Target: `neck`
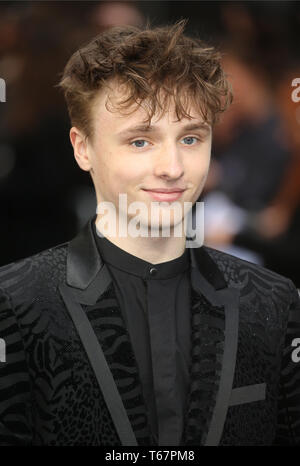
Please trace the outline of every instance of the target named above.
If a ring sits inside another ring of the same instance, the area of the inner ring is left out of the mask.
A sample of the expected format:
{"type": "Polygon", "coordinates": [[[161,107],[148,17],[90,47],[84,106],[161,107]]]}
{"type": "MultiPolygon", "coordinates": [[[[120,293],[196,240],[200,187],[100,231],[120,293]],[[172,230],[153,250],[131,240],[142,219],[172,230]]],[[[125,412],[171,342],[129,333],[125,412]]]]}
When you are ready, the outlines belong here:
{"type": "MultiPolygon", "coordinates": [[[[124,237],[117,234],[113,236],[101,231],[100,232],[104,237],[123,250],[135,256],[152,264],[163,263],[180,257],[184,252],[186,243],[186,239],[184,233],[179,237],[174,236],[171,228],[171,234],[167,237],[154,237],[149,235],[148,237],[139,236],[135,238],[128,235],[124,237]]],[[[99,233],[99,229],[97,225],[98,218],[97,216],[96,223],[97,230],[99,233]]]]}

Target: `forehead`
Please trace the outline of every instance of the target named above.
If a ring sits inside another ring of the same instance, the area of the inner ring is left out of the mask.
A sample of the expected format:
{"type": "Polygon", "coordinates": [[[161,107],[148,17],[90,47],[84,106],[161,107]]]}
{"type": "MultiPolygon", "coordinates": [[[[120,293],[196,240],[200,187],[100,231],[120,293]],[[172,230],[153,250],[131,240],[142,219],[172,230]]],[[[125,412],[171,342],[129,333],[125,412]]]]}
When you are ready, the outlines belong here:
{"type": "MultiPolygon", "coordinates": [[[[93,119],[95,125],[107,125],[119,127],[125,124],[146,122],[150,124],[148,119],[150,110],[149,100],[146,99],[141,102],[121,107],[119,104],[129,96],[128,89],[125,84],[119,84],[113,81],[106,87],[100,90],[93,103],[93,119]]],[[[185,123],[194,119],[198,122],[205,122],[201,113],[194,105],[191,98],[185,96],[187,107],[187,112],[191,118],[183,117],[179,122],[176,114],[174,98],[169,98],[168,105],[163,112],[159,110],[154,114],[151,120],[151,124],[158,124],[162,121],[169,124],[173,123],[179,125],[185,123]]]]}

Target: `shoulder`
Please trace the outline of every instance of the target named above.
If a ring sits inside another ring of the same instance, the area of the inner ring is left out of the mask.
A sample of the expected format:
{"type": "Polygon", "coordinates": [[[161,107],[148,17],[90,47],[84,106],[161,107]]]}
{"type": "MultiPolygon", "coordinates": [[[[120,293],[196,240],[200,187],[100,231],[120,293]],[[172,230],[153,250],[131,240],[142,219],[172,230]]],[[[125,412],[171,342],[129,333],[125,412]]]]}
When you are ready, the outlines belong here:
{"type": "Polygon", "coordinates": [[[261,299],[275,299],[289,302],[299,296],[296,287],[290,279],[260,265],[255,264],[218,250],[204,246],[206,251],[214,261],[223,275],[226,281],[229,286],[238,287],[241,291],[241,296],[259,295],[261,299]]]}
{"type": "Polygon", "coordinates": [[[254,279],[265,281],[267,283],[289,284],[290,280],[282,275],[260,265],[255,264],[227,253],[205,246],[204,247],[206,251],[214,261],[222,272],[228,284],[240,283],[244,283],[246,277],[251,277],[254,279]]]}
{"type": "Polygon", "coordinates": [[[68,242],[66,242],[42,251],[29,257],[23,258],[8,264],[0,267],[0,290],[1,294],[13,296],[23,295],[24,298],[29,297],[35,290],[43,288],[56,288],[57,283],[64,280],[66,271],[66,263],[68,242]]]}

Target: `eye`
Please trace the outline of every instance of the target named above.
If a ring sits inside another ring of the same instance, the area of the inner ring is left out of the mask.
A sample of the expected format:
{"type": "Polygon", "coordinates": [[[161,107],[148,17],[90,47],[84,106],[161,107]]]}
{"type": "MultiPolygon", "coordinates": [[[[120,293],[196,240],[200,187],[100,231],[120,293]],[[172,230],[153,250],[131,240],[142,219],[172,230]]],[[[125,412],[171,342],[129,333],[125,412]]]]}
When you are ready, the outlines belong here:
{"type": "Polygon", "coordinates": [[[185,140],[187,145],[194,145],[196,144],[192,142],[194,141],[192,140],[199,141],[199,139],[195,137],[189,136],[187,137],[185,137],[181,140],[183,141],[185,140]]]}
{"type": "Polygon", "coordinates": [[[144,148],[145,146],[145,144],[143,144],[148,142],[144,140],[136,140],[132,142],[131,141],[131,145],[133,145],[138,148],[144,148]]]}

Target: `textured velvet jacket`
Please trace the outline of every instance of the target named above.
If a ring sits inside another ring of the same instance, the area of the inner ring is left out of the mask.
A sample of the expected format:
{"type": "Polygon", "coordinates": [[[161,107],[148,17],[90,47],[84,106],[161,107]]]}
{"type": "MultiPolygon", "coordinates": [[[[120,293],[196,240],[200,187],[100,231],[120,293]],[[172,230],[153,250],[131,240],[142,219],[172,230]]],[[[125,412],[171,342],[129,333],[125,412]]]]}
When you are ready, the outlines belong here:
{"type": "MultiPolygon", "coordinates": [[[[154,445],[148,423],[148,415],[143,396],[138,370],[130,340],[118,305],[109,273],[98,252],[92,232],[91,219],[77,237],[71,241],[0,268],[0,337],[6,346],[6,358],[0,361],[0,445],[154,445]]],[[[191,274],[192,292],[191,313],[192,335],[192,360],[190,368],[190,389],[182,445],[251,445],[300,444],[300,364],[292,360],[295,338],[300,338],[300,305],[297,291],[291,281],[270,271],[218,251],[204,246],[191,250],[191,274]]]]}

